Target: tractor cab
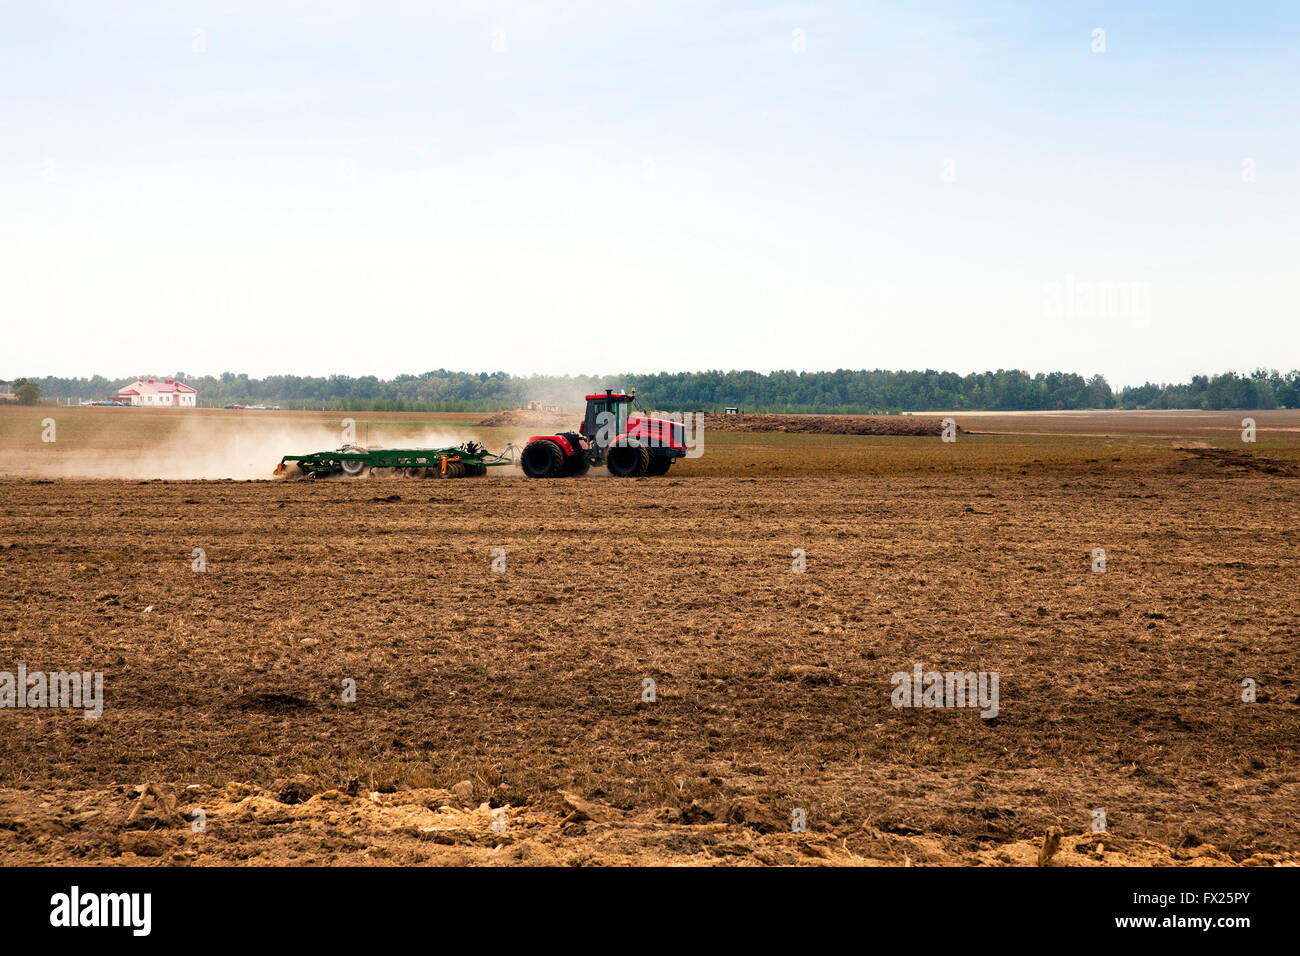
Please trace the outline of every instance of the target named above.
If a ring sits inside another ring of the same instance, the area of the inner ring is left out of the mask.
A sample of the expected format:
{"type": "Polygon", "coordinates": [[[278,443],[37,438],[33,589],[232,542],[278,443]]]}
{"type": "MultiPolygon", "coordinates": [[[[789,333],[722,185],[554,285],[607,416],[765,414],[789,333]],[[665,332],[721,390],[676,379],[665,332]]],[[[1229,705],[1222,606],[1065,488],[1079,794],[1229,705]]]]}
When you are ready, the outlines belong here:
{"type": "Polygon", "coordinates": [[[602,447],[611,443],[616,438],[627,432],[630,409],[635,396],[635,387],[628,393],[619,393],[607,388],[603,393],[586,395],[586,414],[579,433],[602,447]]]}

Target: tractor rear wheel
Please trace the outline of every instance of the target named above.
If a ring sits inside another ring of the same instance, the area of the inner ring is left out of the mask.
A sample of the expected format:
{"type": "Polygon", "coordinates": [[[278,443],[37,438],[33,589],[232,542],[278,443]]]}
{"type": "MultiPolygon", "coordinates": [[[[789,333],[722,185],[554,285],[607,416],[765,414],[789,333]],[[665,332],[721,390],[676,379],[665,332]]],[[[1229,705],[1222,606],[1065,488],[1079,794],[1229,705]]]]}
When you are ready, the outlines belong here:
{"type": "Polygon", "coordinates": [[[588,471],[590,466],[586,458],[583,454],[579,453],[568,457],[565,463],[565,474],[569,476],[580,476],[585,475],[588,471]]]}
{"type": "Polygon", "coordinates": [[[606,465],[610,474],[616,477],[638,477],[646,475],[651,463],[651,457],[649,449],[641,446],[629,445],[610,446],[606,453],[606,465]]]}
{"type": "Polygon", "coordinates": [[[672,458],[665,456],[654,456],[651,460],[650,464],[646,472],[646,476],[661,476],[667,473],[673,461],[672,458]]]}
{"type": "Polygon", "coordinates": [[[548,478],[559,477],[564,474],[566,466],[564,453],[557,443],[548,439],[540,439],[528,444],[521,455],[520,464],[523,471],[529,478],[548,478]]]}

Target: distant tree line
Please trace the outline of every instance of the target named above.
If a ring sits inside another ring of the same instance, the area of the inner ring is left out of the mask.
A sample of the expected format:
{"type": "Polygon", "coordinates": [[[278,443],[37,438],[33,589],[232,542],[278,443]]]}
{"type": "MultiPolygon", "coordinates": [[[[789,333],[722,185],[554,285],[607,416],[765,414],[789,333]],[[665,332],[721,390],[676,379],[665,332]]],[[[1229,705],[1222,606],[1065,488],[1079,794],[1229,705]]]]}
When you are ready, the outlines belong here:
{"type": "MultiPolygon", "coordinates": [[[[1300,369],[1283,374],[1273,370],[1193,376],[1189,383],[1146,384],[1113,390],[1103,376],[1058,372],[1031,374],[1016,369],[967,374],[933,371],[845,370],[818,372],[711,371],[600,376],[511,376],[501,371],[472,373],[440,370],[388,379],[334,375],[326,377],[274,376],[259,379],[229,372],[216,376],[170,375],[198,388],[200,405],[275,404],[285,407],[358,411],[488,411],[518,407],[531,400],[557,404],[567,409],[581,404],[582,394],[607,387],[636,387],[649,407],[672,410],[717,410],[734,405],[747,412],[874,413],[938,410],[1064,410],[1126,408],[1258,409],[1300,407],[1300,369]]],[[[135,379],[94,378],[32,378],[47,398],[104,399],[135,379]]]]}

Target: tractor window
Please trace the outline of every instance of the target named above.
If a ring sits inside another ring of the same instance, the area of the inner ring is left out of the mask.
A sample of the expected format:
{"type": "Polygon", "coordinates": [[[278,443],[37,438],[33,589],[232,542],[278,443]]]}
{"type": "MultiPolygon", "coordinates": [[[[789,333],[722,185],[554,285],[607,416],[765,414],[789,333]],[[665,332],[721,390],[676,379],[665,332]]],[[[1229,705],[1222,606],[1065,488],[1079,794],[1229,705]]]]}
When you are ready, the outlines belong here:
{"type": "Polygon", "coordinates": [[[586,416],[583,425],[583,433],[598,441],[611,441],[615,437],[626,432],[630,403],[623,401],[609,401],[602,398],[601,400],[591,400],[588,404],[586,416]]]}
{"type": "Polygon", "coordinates": [[[584,422],[583,433],[594,439],[600,427],[601,421],[600,417],[607,409],[607,404],[603,401],[593,401],[588,403],[586,418],[584,422]]]}

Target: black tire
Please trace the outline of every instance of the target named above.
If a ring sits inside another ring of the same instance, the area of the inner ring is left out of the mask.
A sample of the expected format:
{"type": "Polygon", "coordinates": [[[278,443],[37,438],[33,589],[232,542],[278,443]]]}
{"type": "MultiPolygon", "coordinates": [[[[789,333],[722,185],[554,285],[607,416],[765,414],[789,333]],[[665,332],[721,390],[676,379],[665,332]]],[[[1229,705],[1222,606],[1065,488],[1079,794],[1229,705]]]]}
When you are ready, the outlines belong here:
{"type": "Polygon", "coordinates": [[[665,456],[653,456],[646,472],[646,476],[661,476],[667,473],[673,461],[672,458],[665,456]]]}
{"type": "Polygon", "coordinates": [[[467,477],[481,477],[487,474],[487,467],[483,465],[475,465],[465,464],[465,471],[467,477]]]}
{"type": "Polygon", "coordinates": [[[580,454],[575,454],[567,458],[565,464],[565,474],[568,476],[581,476],[586,474],[590,466],[584,455],[580,454]]]}
{"type": "Polygon", "coordinates": [[[648,448],[631,445],[613,445],[606,451],[606,466],[611,475],[617,477],[640,477],[646,475],[651,462],[651,456],[648,448]]]}
{"type": "Polygon", "coordinates": [[[445,472],[440,469],[439,473],[441,477],[449,479],[464,477],[466,473],[465,466],[461,461],[448,461],[445,466],[445,472]]]}
{"type": "Polygon", "coordinates": [[[565,454],[557,443],[547,438],[528,443],[520,457],[520,465],[526,476],[533,478],[553,478],[562,476],[566,471],[565,454]]]}

